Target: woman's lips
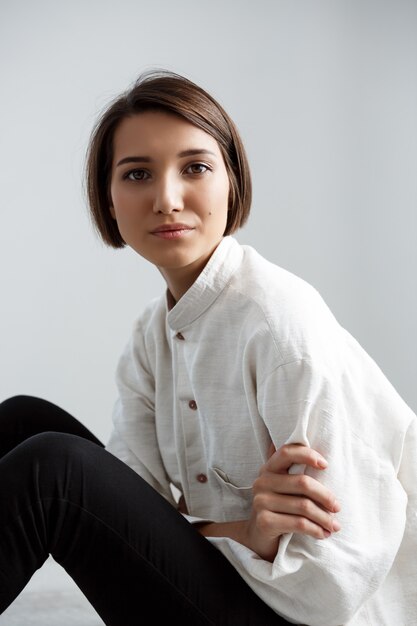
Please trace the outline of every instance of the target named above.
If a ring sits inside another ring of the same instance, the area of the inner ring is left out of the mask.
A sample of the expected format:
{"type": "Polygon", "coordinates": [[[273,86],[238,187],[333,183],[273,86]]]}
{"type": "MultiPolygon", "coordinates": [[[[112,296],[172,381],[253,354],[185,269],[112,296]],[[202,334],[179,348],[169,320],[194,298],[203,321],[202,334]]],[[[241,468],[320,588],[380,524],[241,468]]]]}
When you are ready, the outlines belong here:
{"type": "Polygon", "coordinates": [[[177,224],[173,225],[164,225],[152,231],[152,234],[160,238],[167,239],[175,239],[180,238],[192,232],[195,229],[191,227],[184,224],[177,224]]]}

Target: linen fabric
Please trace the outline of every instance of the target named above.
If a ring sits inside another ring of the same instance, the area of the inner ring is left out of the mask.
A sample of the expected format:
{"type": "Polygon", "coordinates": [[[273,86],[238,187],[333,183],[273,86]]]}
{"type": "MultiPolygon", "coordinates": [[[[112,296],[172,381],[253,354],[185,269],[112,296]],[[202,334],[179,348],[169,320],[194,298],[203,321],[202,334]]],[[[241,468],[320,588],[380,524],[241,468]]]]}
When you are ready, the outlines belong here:
{"type": "Polygon", "coordinates": [[[286,443],[301,443],[316,449],[329,461],[324,472],[294,465],[291,471],[315,476],[333,492],[343,507],[337,517],[343,529],[322,541],[299,534],[283,534],[274,563],[270,563],[230,538],[209,538],[263,601],[289,622],[314,626],[417,625],[417,459],[417,418],[359,343],[340,325],[316,290],[302,279],[262,258],[252,247],[240,245],[234,237],[224,237],[195,283],[170,310],[167,294],[151,302],[139,317],[119,362],[116,375],[119,396],[114,407],[114,428],[106,448],[130,466],[176,507],[173,486],[185,496],[190,521],[209,520],[218,522],[247,519],[251,510],[252,487],[272,441],[277,448],[286,443]]]}

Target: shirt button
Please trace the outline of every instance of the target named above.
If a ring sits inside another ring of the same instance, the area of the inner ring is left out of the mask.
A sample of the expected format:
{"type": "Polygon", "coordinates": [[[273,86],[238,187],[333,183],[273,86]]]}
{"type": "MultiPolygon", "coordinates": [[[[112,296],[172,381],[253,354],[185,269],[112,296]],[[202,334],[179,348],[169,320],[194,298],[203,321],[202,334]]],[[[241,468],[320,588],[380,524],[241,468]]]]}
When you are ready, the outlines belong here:
{"type": "Polygon", "coordinates": [[[208,480],[207,476],[205,474],[201,473],[202,474],[198,474],[197,477],[196,476],[198,482],[202,483],[206,483],[208,480]]]}
{"type": "Polygon", "coordinates": [[[195,400],[190,400],[188,404],[189,404],[189,408],[193,410],[196,410],[197,408],[197,402],[196,404],[195,400]]]}
{"type": "Polygon", "coordinates": [[[179,340],[185,340],[184,335],[183,337],[182,333],[178,332],[176,335],[176,338],[179,340]]]}

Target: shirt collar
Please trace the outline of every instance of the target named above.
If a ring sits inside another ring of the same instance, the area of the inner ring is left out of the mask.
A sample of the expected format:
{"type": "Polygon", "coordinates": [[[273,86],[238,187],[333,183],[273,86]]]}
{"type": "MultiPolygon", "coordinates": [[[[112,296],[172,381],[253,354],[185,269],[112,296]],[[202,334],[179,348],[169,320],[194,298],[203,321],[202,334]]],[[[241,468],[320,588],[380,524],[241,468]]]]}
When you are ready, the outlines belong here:
{"type": "MultiPolygon", "coordinates": [[[[209,308],[221,293],[242,261],[243,251],[237,240],[230,236],[225,236],[213,253],[208,262],[194,283],[167,314],[167,319],[169,327],[176,332],[190,324],[209,308]]],[[[171,295],[168,291],[166,302],[170,302],[171,295]]]]}

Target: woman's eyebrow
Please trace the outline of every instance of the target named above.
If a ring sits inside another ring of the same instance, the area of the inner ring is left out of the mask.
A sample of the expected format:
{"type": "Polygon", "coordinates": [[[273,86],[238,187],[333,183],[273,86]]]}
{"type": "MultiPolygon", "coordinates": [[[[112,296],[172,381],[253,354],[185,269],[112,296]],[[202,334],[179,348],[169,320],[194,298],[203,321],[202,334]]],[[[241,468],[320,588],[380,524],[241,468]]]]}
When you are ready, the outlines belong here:
{"type": "Polygon", "coordinates": [[[145,156],[127,156],[120,160],[116,165],[116,167],[127,163],[148,162],[152,162],[152,158],[145,156]]]}
{"type": "MultiPolygon", "coordinates": [[[[153,162],[153,158],[146,156],[127,156],[120,160],[116,165],[116,167],[127,163],[131,163],[146,162],[146,163],[153,162]]],[[[183,158],[181,157],[192,156],[202,154],[209,154],[216,157],[217,155],[213,152],[209,150],[205,149],[187,149],[177,154],[177,157],[183,158]]]]}
{"type": "Polygon", "coordinates": [[[213,152],[209,150],[205,149],[189,149],[181,152],[177,154],[178,157],[193,156],[193,155],[204,154],[209,154],[213,156],[217,155],[213,152]]]}

